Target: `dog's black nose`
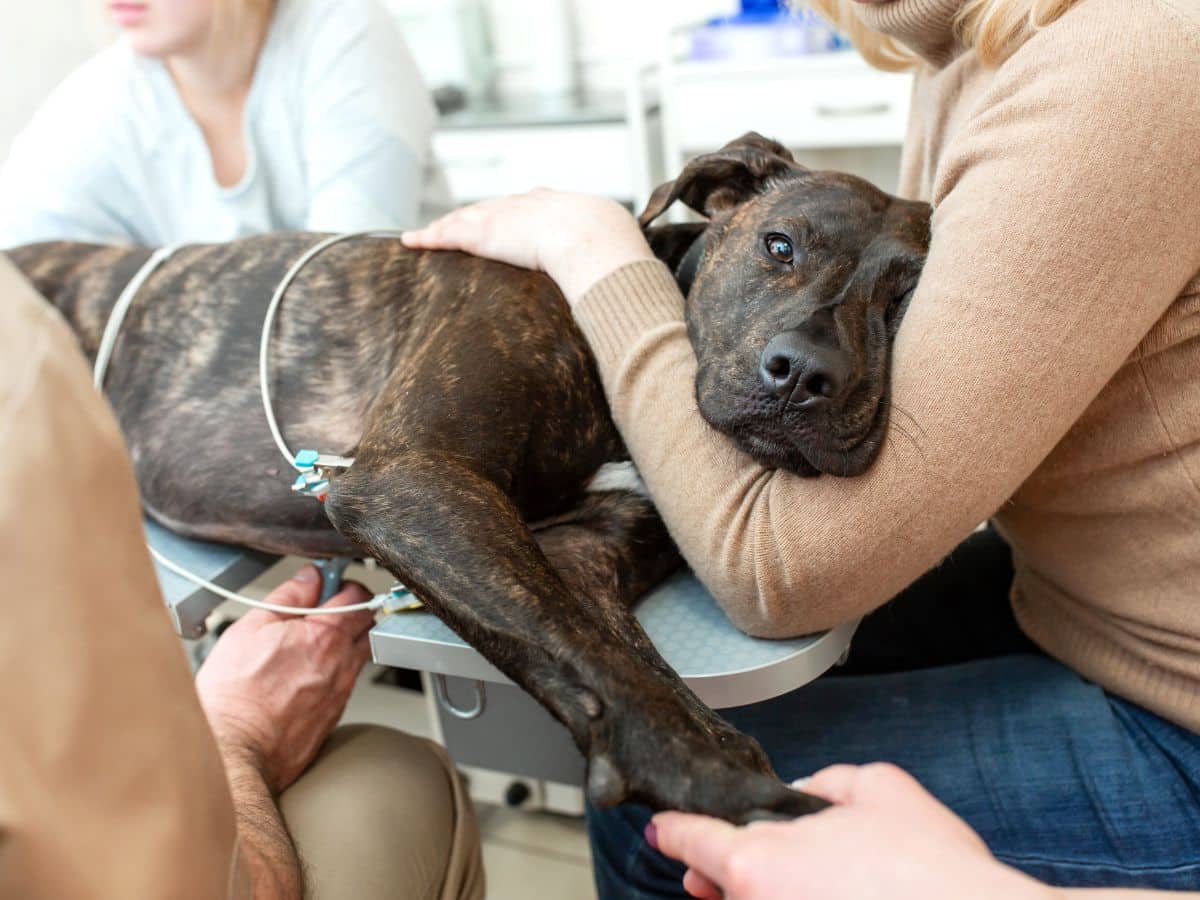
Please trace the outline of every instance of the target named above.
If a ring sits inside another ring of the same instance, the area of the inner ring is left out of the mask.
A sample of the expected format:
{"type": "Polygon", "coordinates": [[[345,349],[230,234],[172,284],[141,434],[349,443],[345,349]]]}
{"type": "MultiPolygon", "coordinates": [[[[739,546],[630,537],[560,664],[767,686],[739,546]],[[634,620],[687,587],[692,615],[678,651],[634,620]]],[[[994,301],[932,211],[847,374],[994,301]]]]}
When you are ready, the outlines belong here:
{"type": "Polygon", "coordinates": [[[840,396],[848,381],[850,364],[846,354],[838,348],[819,342],[797,330],[790,330],[776,335],[769,341],[760,356],[759,377],[765,389],[781,398],[790,398],[794,404],[816,405],[840,396]]]}

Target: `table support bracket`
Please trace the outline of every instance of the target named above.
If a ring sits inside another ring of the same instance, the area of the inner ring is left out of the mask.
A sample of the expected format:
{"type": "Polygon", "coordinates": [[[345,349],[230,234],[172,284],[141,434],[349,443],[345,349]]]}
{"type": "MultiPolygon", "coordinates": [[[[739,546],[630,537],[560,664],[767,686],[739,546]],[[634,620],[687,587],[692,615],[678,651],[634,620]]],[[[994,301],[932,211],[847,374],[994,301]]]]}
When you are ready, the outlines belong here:
{"type": "Polygon", "coordinates": [[[483,681],[477,679],[473,683],[476,696],[474,705],[470,708],[466,709],[456,706],[449,696],[448,687],[445,674],[433,674],[433,681],[435,696],[438,702],[450,715],[463,720],[472,720],[481,716],[486,708],[486,688],[483,681]]]}

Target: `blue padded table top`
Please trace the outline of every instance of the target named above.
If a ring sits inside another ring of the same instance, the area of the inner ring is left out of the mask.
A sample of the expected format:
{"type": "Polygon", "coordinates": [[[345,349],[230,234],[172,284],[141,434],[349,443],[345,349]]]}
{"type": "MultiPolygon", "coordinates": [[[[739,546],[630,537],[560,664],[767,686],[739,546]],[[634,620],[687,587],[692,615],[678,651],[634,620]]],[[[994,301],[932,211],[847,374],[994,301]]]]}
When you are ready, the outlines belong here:
{"type": "MultiPolygon", "coordinates": [[[[796,688],[818,677],[838,661],[848,646],[857,623],[849,623],[822,634],[782,641],[754,639],[737,630],[694,576],[681,571],[641,600],[635,613],[660,652],[702,700],[717,709],[759,702],[796,688]]],[[[376,663],[507,684],[509,680],[433,615],[423,612],[393,614],[380,621],[369,635],[376,663]]],[[[147,539],[158,551],[199,576],[236,591],[276,561],[274,556],[225,545],[187,540],[146,519],[147,539]]],[[[155,564],[156,572],[176,631],[185,638],[203,635],[205,617],[222,601],[204,590],[155,564]]]]}
{"type": "MultiPolygon", "coordinates": [[[[645,597],[636,608],[637,617],[666,661],[677,671],[700,698],[715,709],[760,702],[810,682],[836,663],[846,650],[857,623],[848,623],[828,632],[790,640],[767,640],[752,638],[737,630],[707,591],[692,574],[679,572],[645,597]]],[[[419,612],[393,614],[380,621],[369,635],[376,663],[506,684],[509,680],[432,614],[419,612]]]]}

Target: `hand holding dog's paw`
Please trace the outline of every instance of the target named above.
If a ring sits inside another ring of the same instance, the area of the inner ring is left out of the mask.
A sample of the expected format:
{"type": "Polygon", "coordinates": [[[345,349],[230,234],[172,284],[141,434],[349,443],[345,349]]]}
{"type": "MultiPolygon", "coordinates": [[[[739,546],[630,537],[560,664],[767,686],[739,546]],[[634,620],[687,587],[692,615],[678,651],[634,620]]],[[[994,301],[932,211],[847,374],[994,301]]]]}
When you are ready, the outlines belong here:
{"type": "Polygon", "coordinates": [[[640,706],[628,705],[619,718],[599,717],[593,724],[592,745],[588,754],[587,794],[590,804],[602,810],[630,800],[660,810],[686,810],[738,824],[764,820],[787,820],[817,812],[829,806],[825,799],[788,788],[778,779],[765,752],[755,739],[736,730],[712,711],[685,703],[656,705],[646,702],[640,706]],[[654,738],[655,733],[671,735],[666,742],[654,738]]]}
{"type": "Polygon", "coordinates": [[[705,816],[671,812],[656,815],[647,829],[647,840],[661,852],[690,866],[682,884],[692,896],[709,900],[783,900],[793,897],[906,900],[954,900],[965,895],[1022,900],[1045,900],[1054,896],[1052,890],[997,862],[977,834],[908,775],[891,765],[835,766],[818,773],[805,784],[805,789],[834,803],[828,810],[787,823],[759,821],[742,828],[705,816]]]}

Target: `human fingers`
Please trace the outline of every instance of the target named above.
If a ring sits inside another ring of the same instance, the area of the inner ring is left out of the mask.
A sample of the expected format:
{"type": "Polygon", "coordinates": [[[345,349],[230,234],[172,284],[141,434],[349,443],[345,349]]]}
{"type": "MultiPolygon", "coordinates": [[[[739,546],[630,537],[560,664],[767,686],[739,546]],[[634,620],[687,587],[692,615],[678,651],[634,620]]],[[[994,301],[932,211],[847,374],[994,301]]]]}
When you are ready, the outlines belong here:
{"type": "Polygon", "coordinates": [[[940,805],[913,776],[894,764],[882,762],[876,762],[859,767],[853,778],[850,802],[855,805],[894,808],[898,806],[914,806],[940,805]]]}
{"type": "Polygon", "coordinates": [[[805,779],[794,782],[792,786],[820,796],[838,805],[873,806],[933,802],[934,798],[908,773],[891,763],[878,762],[860,766],[841,764],[830,766],[805,779]]]}
{"type": "Polygon", "coordinates": [[[860,767],[846,764],[837,764],[825,768],[807,778],[799,779],[792,783],[792,787],[818,796],[835,804],[845,804],[849,802],[860,767]]]}
{"type": "MultiPolygon", "coordinates": [[[[316,617],[320,622],[339,628],[354,640],[368,632],[375,622],[375,611],[370,608],[353,612],[332,614],[316,617]]],[[[370,601],[372,596],[362,584],[351,581],[344,581],[338,593],[328,600],[322,608],[327,609],[356,605],[370,601]]]]}
{"type": "Polygon", "coordinates": [[[412,249],[449,250],[462,250],[471,252],[480,241],[481,224],[494,206],[491,200],[458,208],[444,215],[422,228],[404,232],[401,236],[402,243],[412,249]]]}
{"type": "Polygon", "coordinates": [[[358,670],[371,659],[370,632],[369,629],[358,636],[354,641],[352,646],[353,652],[353,662],[358,670]]]}
{"type": "MultiPolygon", "coordinates": [[[[904,820],[929,833],[941,833],[945,839],[957,838],[975,850],[987,850],[981,839],[969,826],[931,794],[909,773],[891,763],[871,763],[863,766],[833,766],[814,775],[805,785],[805,789],[826,797],[839,806],[849,807],[872,816],[882,816],[891,820],[904,820]]],[[[818,816],[798,821],[797,827],[819,827],[823,817],[818,816]]]]}
{"type": "Polygon", "coordinates": [[[729,859],[740,833],[733,825],[718,819],[688,813],[669,812],[654,815],[647,836],[660,852],[685,864],[712,883],[723,883],[729,859]]]}
{"type": "Polygon", "coordinates": [[[350,643],[348,647],[342,650],[336,665],[332,671],[331,688],[332,686],[331,702],[342,705],[347,701],[363,668],[370,659],[371,655],[368,632],[364,634],[350,643]]]}
{"type": "Polygon", "coordinates": [[[685,891],[699,900],[723,900],[723,893],[719,887],[695,869],[689,868],[685,873],[682,883],[685,891]]]}
{"type": "MultiPolygon", "coordinates": [[[[313,608],[319,603],[321,588],[321,576],[316,567],[310,564],[304,566],[288,580],[274,588],[265,598],[266,602],[278,605],[301,608],[313,608]]],[[[261,609],[254,609],[238,620],[247,626],[282,620],[289,617],[283,614],[261,609]]]]}

